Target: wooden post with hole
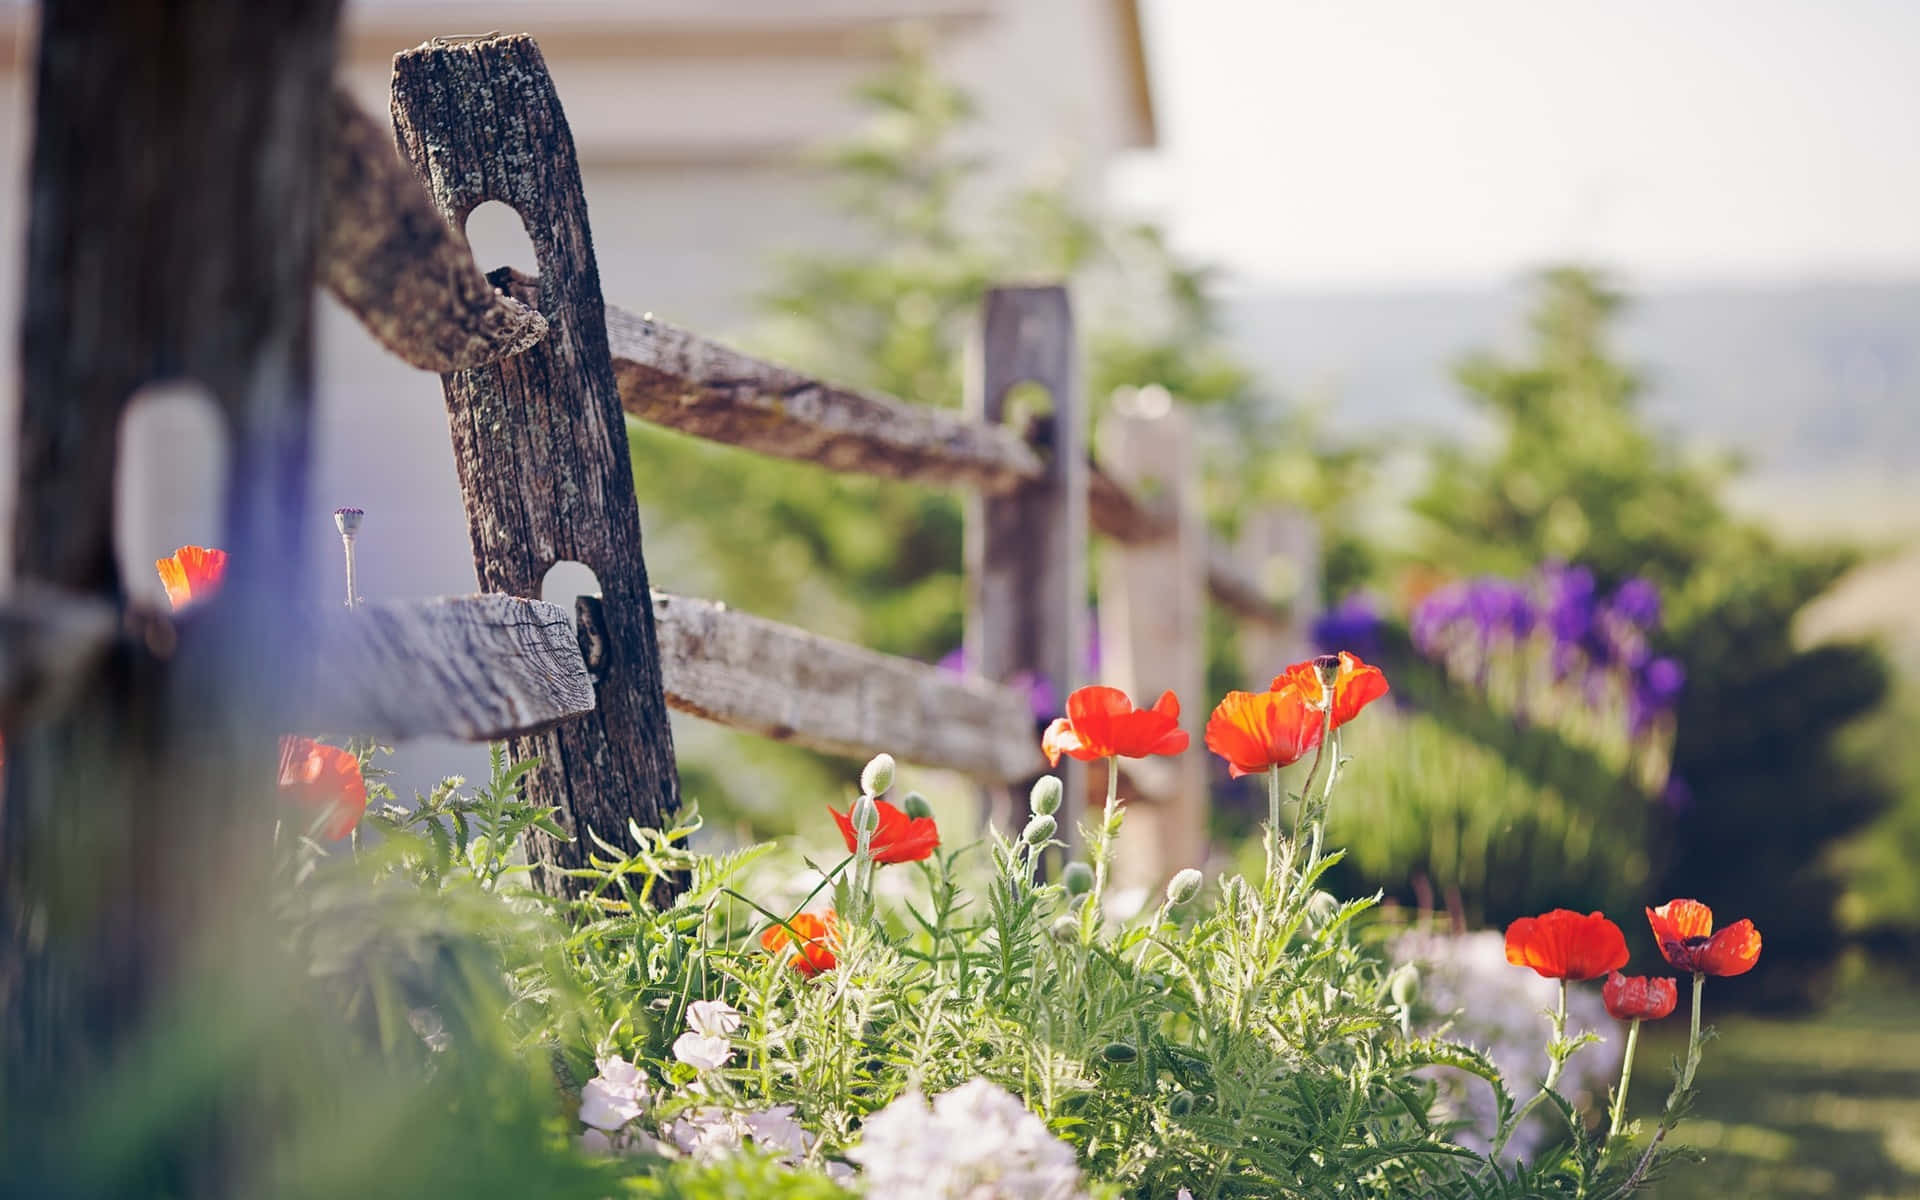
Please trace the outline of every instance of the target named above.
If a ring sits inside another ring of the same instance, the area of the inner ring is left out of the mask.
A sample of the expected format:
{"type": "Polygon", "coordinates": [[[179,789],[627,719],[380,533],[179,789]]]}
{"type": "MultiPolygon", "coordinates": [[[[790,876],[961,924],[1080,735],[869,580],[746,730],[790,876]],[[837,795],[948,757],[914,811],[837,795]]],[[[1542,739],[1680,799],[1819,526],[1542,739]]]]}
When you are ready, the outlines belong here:
{"type": "Polygon", "coordinates": [[[1119,840],[1115,882],[1157,889],[1175,870],[1202,866],[1206,851],[1207,757],[1202,747],[1204,727],[1207,533],[1201,509],[1190,417],[1162,388],[1152,387],[1119,395],[1100,428],[1101,462],[1110,475],[1134,494],[1151,498],[1168,519],[1169,533],[1154,541],[1103,546],[1098,588],[1102,681],[1127,690],[1137,705],[1151,704],[1163,691],[1172,689],[1183,703],[1182,726],[1191,736],[1191,751],[1178,757],[1127,761],[1124,772],[1138,794],[1128,796],[1126,836],[1119,840]]]}
{"type": "Polygon", "coordinates": [[[1249,567],[1267,599],[1286,606],[1288,617],[1285,623],[1242,621],[1238,631],[1239,658],[1247,677],[1244,687],[1263,686],[1287,665],[1312,655],[1311,630],[1320,610],[1321,554],[1319,525],[1311,514],[1298,509],[1279,507],[1252,511],[1243,519],[1236,555],[1249,567]]]}
{"type": "MultiPolygon", "coordinates": [[[[536,281],[497,271],[489,278],[546,318],[547,337],[516,357],[442,375],[481,589],[537,599],[550,566],[575,560],[595,571],[602,592],[578,601],[581,646],[595,680],[596,710],[544,733],[512,739],[513,758],[541,760],[527,787],[530,800],[558,808],[570,843],[530,830],[530,849],[539,862],[561,868],[582,866],[594,849],[586,830],[623,842],[627,821],[661,828],[678,808],[678,785],[626,431],[609,351],[603,302],[573,139],[540,50],[529,36],[434,41],[396,57],[392,89],[393,117],[401,148],[450,226],[461,230],[475,206],[500,200],[520,214],[534,245],[540,274],[536,281]]],[[[544,887],[562,893],[563,881],[547,871],[544,887]]]]}
{"type": "Polygon", "coordinates": [[[94,1164],[91,1184],[76,1184],[74,1123],[113,1104],[130,1067],[155,1053],[184,999],[246,1023],[233,997],[187,990],[189,966],[219,936],[259,909],[275,813],[269,804],[283,707],[301,689],[303,516],[308,464],[315,253],[322,235],[325,151],[329,133],[338,0],[225,0],[159,5],[143,0],[49,0],[40,10],[24,298],[18,485],[7,637],[33,640],[36,627],[82,632],[71,614],[104,615],[72,659],[45,658],[35,703],[7,712],[6,776],[0,802],[0,1154],[9,1193],[240,1195],[246,1176],[239,1079],[167,1116],[133,1162],[94,1164]],[[234,447],[223,495],[224,526],[206,536],[232,553],[224,588],[191,623],[125,607],[113,527],[119,420],[137,388],[162,381],[191,381],[209,394],[234,447]]]}
{"type": "MultiPolygon", "coordinates": [[[[1073,320],[1066,290],[1059,286],[996,287],[987,293],[968,366],[966,416],[996,425],[1009,419],[1008,394],[1020,383],[1038,384],[1051,399],[1051,412],[1025,415],[1021,435],[1047,459],[1044,476],[1007,494],[969,497],[965,534],[969,597],[965,645],[970,669],[992,681],[1041,681],[1059,705],[1070,691],[1086,681],[1088,473],[1084,410],[1079,388],[1073,320]]],[[[1084,765],[1064,758],[1060,767],[1066,800],[1058,819],[1063,838],[1075,844],[1086,775],[1084,765]]],[[[990,819],[1012,835],[1025,821],[1025,789],[1002,790],[990,808],[990,819]]]]}

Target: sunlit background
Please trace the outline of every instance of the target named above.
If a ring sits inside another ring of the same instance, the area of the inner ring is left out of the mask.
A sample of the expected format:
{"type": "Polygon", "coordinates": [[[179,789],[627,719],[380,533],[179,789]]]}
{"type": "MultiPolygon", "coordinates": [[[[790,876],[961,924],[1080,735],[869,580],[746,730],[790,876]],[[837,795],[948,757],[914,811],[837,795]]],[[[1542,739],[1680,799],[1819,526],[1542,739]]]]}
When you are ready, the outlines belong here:
{"type": "MultiPolygon", "coordinates": [[[[1731,733],[1681,699],[1675,771],[1691,786],[1568,856],[1597,882],[1579,896],[1486,867],[1527,823],[1506,810],[1582,793],[1516,746],[1488,746],[1447,723],[1444,671],[1401,730],[1417,761],[1355,770],[1383,829],[1424,803],[1463,814],[1453,857],[1358,836],[1356,886],[1382,886],[1405,904],[1452,892],[1462,914],[1494,923],[1533,902],[1637,903],[1679,863],[1741,898],[1785,888],[1802,929],[1779,928],[1777,980],[1728,1025],[1688,1139],[1713,1159],[1662,1195],[1920,1196],[1919,884],[1920,552],[1920,154],[1920,8],[1903,0],[1612,0],[1604,5],[1485,0],[361,0],[347,6],[346,77],[365,105],[384,112],[391,55],[436,34],[528,29],[540,39],[578,142],[606,298],[851,383],[938,405],[958,399],[957,350],[982,285],[1029,274],[1073,279],[1097,409],[1117,386],[1162,385],[1205,417],[1210,519],[1227,534],[1249,506],[1285,504],[1316,519],[1326,551],[1303,607],[1330,609],[1357,593],[1402,632],[1436,586],[1491,572],[1518,579],[1556,559],[1593,565],[1603,592],[1644,573],[1662,585],[1668,620],[1651,645],[1685,666],[1697,708],[1717,696],[1750,722],[1731,733]],[[1604,502],[1555,508],[1554,479],[1607,477],[1604,502]],[[1586,336],[1570,369],[1530,321],[1586,336]],[[1488,399],[1538,386],[1538,406],[1505,421],[1488,399]],[[1673,499],[1660,472],[1681,473],[1712,513],[1673,499]],[[1589,441],[1629,435],[1625,456],[1601,462],[1589,441]],[[1475,515],[1495,500],[1522,515],[1510,529],[1475,515]],[[1603,423],[1571,419],[1584,403],[1615,404],[1603,423]]],[[[634,457],[653,583],[933,661],[960,641],[959,514],[950,498],[754,458],[634,426],[634,457]]],[[[438,381],[393,360],[330,300],[324,305],[318,506],[366,508],[359,579],[369,599],[472,591],[474,576],[438,381]]],[[[679,721],[687,790],[732,834],[784,832],[843,788],[848,765],[679,721]]],[[[158,405],[128,437],[138,461],[200,465],[124,479],[121,552],[131,590],[158,591],[146,564],[181,543],[209,540],[216,456],[191,405],[158,405]]],[[[17,323],[31,13],[14,0],[0,146],[16,182],[1,195],[0,323],[17,323]]],[[[536,267],[515,214],[491,205],[468,228],[482,266],[536,267]]],[[[393,761],[401,791],[484,764],[476,747],[407,746],[393,761]]],[[[1219,792],[1222,853],[1246,830],[1234,793],[1219,792]]],[[[1213,683],[1248,686],[1229,647],[1215,649],[1213,683]]],[[[311,554],[337,572],[330,530],[315,529],[311,554]]],[[[942,805],[965,803],[966,789],[930,779],[942,805]]],[[[589,586],[561,575],[552,597],[589,586]]]]}

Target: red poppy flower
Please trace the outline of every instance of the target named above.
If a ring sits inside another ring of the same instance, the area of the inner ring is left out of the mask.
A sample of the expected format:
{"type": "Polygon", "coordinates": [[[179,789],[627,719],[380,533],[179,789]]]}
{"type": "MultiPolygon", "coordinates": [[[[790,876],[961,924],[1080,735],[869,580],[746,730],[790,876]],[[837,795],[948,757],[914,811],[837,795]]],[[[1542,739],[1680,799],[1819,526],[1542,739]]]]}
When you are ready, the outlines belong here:
{"type": "MultiPolygon", "coordinates": [[[[1332,726],[1337,728],[1352,720],[1366,705],[1388,693],[1389,685],[1380,668],[1366,664],[1354,654],[1344,651],[1337,655],[1338,665],[1333,691],[1332,726]]],[[[1273,680],[1271,687],[1275,692],[1290,684],[1298,689],[1311,705],[1322,704],[1323,686],[1317,659],[1293,664],[1273,680]]]]}
{"type": "Polygon", "coordinates": [[[1042,750],[1056,767],[1062,754],[1084,761],[1116,756],[1142,758],[1152,755],[1176,755],[1188,749],[1189,735],[1178,727],[1180,705],[1173,691],[1165,691],[1150,709],[1136,709],[1125,692],[1111,687],[1091,686],[1078,689],[1067,698],[1067,715],[1052,722],[1042,737],[1042,750]]]}
{"type": "Polygon", "coordinates": [[[1209,750],[1227,760],[1232,778],[1263,772],[1270,767],[1291,765],[1318,746],[1323,732],[1322,714],[1307,703],[1298,688],[1286,687],[1264,693],[1229,692],[1213,711],[1206,726],[1205,743],[1209,750]]]}
{"type": "Polygon", "coordinates": [[[1740,975],[1752,969],[1761,953],[1762,938],[1750,920],[1742,920],[1714,933],[1711,908],[1692,899],[1675,899],[1659,907],[1646,909],[1652,931],[1664,957],[1675,968],[1686,972],[1722,976],[1740,975]]]}
{"type": "Polygon", "coordinates": [[[281,791],[301,807],[311,811],[314,822],[321,822],[317,834],[329,840],[338,840],[351,834],[367,807],[367,795],[358,758],[344,749],[319,743],[305,737],[289,736],[282,739],[279,783],[281,791]]]}
{"type": "MultiPolygon", "coordinates": [[[[880,822],[868,841],[874,863],[889,864],[923,860],[932,855],[939,846],[939,836],[935,820],[931,816],[914,818],[887,801],[875,799],[880,822]]],[[[849,814],[844,814],[830,807],[829,811],[838,825],[850,853],[857,851],[858,838],[849,814]]]]}
{"type": "Polygon", "coordinates": [[[785,925],[775,924],[763,932],[760,940],[764,949],[776,955],[787,945],[795,945],[795,951],[791,963],[794,970],[809,978],[833,968],[838,964],[831,945],[837,937],[835,912],[828,910],[823,917],[808,913],[795,914],[788,921],[793,933],[785,925]],[[794,933],[800,936],[795,942],[794,933]]]}
{"type": "Polygon", "coordinates": [[[1604,1005],[1609,1015],[1619,1020],[1662,1019],[1674,1010],[1677,1000],[1676,981],[1669,977],[1626,977],[1616,970],[1610,973],[1602,991],[1604,1005]]]}
{"type": "Polygon", "coordinates": [[[207,600],[219,589],[227,562],[227,554],[223,550],[183,545],[170,556],[157,560],[155,565],[168,594],[172,608],[178,611],[192,602],[207,600]]]}
{"type": "Polygon", "coordinates": [[[1565,909],[1556,909],[1537,917],[1519,918],[1508,927],[1504,938],[1508,963],[1529,967],[1542,977],[1576,981],[1592,979],[1626,965],[1629,955],[1621,928],[1597,911],[1586,915],[1565,909]]]}

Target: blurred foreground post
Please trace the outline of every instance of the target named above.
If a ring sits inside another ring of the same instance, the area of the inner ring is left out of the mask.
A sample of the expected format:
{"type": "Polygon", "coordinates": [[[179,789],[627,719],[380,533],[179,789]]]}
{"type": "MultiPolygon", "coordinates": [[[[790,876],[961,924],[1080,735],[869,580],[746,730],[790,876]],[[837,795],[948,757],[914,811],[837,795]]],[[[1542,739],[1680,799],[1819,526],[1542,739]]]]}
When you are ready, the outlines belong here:
{"type": "MultiPolygon", "coordinates": [[[[969,495],[966,526],[966,559],[969,595],[965,641],[969,670],[1003,684],[1023,673],[1055,697],[1056,710],[1086,673],[1087,538],[1089,469],[1072,315],[1066,290],[1060,286],[997,287],[988,292],[969,364],[965,415],[990,424],[1025,421],[1014,428],[1048,460],[1044,477],[1003,495],[969,495]],[[1010,412],[1009,395],[1021,383],[1037,384],[1051,400],[1049,412],[1010,412]]],[[[1086,775],[1084,764],[1063,758],[1060,768],[1067,803],[1058,817],[1064,839],[1077,846],[1086,775]]],[[[1024,824],[1025,791],[1001,792],[990,816],[1010,836],[1024,824]]]]}
{"type": "Polygon", "coordinates": [[[1191,735],[1191,752],[1176,757],[1129,760],[1125,769],[1138,794],[1127,795],[1127,835],[1119,840],[1115,883],[1156,889],[1177,869],[1203,866],[1206,849],[1208,755],[1204,754],[1207,533],[1201,510],[1189,415],[1160,387],[1122,393],[1101,425],[1101,464],[1119,485],[1157,505],[1168,531],[1153,541],[1108,544],[1102,549],[1099,593],[1101,680],[1126,691],[1143,707],[1171,688],[1183,703],[1181,726],[1191,735]]]}
{"type": "Polygon", "coordinates": [[[233,556],[222,594],[184,621],[134,612],[87,657],[42,665],[44,689],[6,697],[6,780],[0,815],[1,1172],[12,1194],[219,1195],[240,1192],[243,1100],[181,1107],[160,1127],[115,1131],[119,1139],[150,1138],[135,1157],[110,1163],[87,1158],[117,1085],[155,1046],[213,926],[254,911],[276,808],[271,803],[282,705],[302,687],[288,668],[299,661],[301,511],[307,480],[312,305],[338,0],[50,0],[41,10],[27,248],[18,503],[13,545],[12,637],[33,638],[34,612],[120,611],[125,591],[117,574],[113,520],[119,418],[137,388],[183,379],[206,389],[232,441],[222,529],[207,534],[233,556]]]}
{"type": "MultiPolygon", "coordinates": [[[[559,868],[583,866],[595,848],[586,830],[623,842],[628,821],[660,829],[679,808],[678,782],[624,418],[608,345],[605,311],[572,135],[541,54],[531,37],[517,36],[435,40],[395,58],[393,118],[401,147],[447,222],[457,231],[484,201],[501,201],[520,214],[537,252],[539,279],[496,272],[493,281],[546,318],[547,337],[513,358],[441,375],[481,590],[538,599],[547,571],[559,561],[578,561],[595,572],[602,593],[578,600],[579,636],[597,694],[594,711],[542,733],[512,739],[512,758],[541,760],[526,785],[529,800],[558,808],[569,843],[530,829],[529,849],[537,861],[559,868]]],[[[542,886],[559,895],[567,890],[555,872],[542,872],[542,886]]]]}

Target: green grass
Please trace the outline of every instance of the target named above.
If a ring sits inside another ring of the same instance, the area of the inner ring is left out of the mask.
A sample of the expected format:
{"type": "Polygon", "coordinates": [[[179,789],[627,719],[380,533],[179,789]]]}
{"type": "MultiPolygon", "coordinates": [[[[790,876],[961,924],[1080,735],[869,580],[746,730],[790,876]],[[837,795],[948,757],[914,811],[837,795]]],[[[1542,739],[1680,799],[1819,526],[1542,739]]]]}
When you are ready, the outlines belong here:
{"type": "MultiPolygon", "coordinates": [[[[1717,1023],[1721,1034],[1706,1047],[1694,1117],[1678,1127],[1675,1140],[1700,1151],[1707,1161],[1698,1165],[1679,1164],[1655,1193],[1661,1199],[1846,1197],[1850,1200],[1920,1200],[1920,986],[1862,974],[1827,1011],[1807,1018],[1785,1019],[1734,1016],[1717,1023]]],[[[1684,997],[1682,1008],[1653,1036],[1644,1031],[1632,1108],[1647,1128],[1672,1081],[1665,1065],[1685,1048],[1684,997]]],[[[1710,984],[1705,998],[1711,1015],[1714,984],[1710,984]]]]}

